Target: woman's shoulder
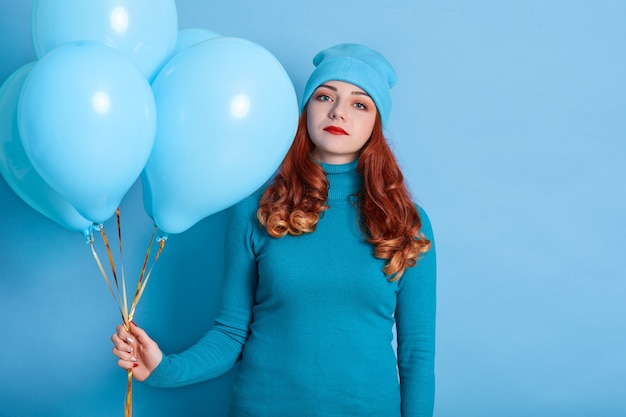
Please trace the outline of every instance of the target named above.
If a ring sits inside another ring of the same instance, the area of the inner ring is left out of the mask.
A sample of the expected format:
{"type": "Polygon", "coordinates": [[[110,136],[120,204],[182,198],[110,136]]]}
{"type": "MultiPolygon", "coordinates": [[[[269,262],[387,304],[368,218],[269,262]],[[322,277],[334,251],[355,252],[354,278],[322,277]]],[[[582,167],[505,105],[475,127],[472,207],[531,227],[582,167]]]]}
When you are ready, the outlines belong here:
{"type": "Polygon", "coordinates": [[[266,187],[262,187],[251,194],[234,204],[231,208],[232,212],[231,216],[246,217],[253,215],[256,219],[256,212],[259,206],[259,202],[265,188],[266,187]]]}
{"type": "Polygon", "coordinates": [[[425,236],[432,240],[433,236],[433,231],[431,221],[429,216],[423,206],[417,203],[414,203],[418,211],[419,216],[422,224],[420,230],[425,236]]]}

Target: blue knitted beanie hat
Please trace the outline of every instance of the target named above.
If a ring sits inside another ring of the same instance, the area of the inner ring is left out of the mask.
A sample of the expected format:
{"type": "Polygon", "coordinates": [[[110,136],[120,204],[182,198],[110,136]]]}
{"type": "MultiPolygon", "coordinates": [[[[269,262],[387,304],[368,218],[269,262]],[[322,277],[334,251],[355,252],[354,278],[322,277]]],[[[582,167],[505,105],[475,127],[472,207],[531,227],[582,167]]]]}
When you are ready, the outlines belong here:
{"type": "Polygon", "coordinates": [[[390,89],[396,82],[396,73],[388,61],[379,53],[363,45],[351,43],[337,45],[319,52],[313,59],[313,63],[316,67],[306,84],[302,98],[301,106],[302,110],[317,87],[326,81],[341,81],[353,84],[364,90],[373,100],[380,115],[383,127],[388,120],[391,108],[391,100],[390,89]]]}

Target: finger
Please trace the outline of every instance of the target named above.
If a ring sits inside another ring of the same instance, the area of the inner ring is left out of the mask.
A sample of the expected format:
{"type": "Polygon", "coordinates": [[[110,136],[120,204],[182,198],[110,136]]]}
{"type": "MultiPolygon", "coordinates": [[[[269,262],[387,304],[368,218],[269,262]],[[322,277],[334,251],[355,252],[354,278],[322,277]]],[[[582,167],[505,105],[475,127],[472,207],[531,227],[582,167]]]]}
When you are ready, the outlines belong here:
{"type": "Polygon", "coordinates": [[[121,360],[136,363],[134,362],[138,362],[138,360],[134,353],[135,352],[130,351],[127,349],[119,349],[115,346],[112,350],[112,353],[116,356],[121,360]]]}
{"type": "Polygon", "coordinates": [[[123,341],[117,333],[114,333],[111,337],[111,341],[112,341],[114,345],[119,346],[123,346],[121,345],[127,344],[124,340],[123,341]]]}
{"type": "Polygon", "coordinates": [[[119,338],[115,333],[111,338],[112,341],[114,345],[113,349],[113,353],[117,356],[122,358],[121,353],[132,354],[135,352],[135,349],[129,344],[119,339],[119,338]]]}
{"type": "Polygon", "coordinates": [[[118,366],[124,369],[129,370],[133,369],[139,366],[140,365],[136,362],[126,360],[122,359],[119,359],[118,362],[118,366]]]}
{"type": "Polygon", "coordinates": [[[118,325],[116,329],[116,334],[118,338],[126,343],[130,344],[130,343],[134,342],[134,338],[131,335],[122,325],[118,325]]]}
{"type": "Polygon", "coordinates": [[[118,325],[116,329],[116,334],[119,339],[120,340],[130,345],[134,344],[136,340],[134,336],[127,330],[125,329],[123,325],[118,325]]]}
{"type": "Polygon", "coordinates": [[[122,335],[114,334],[111,337],[111,341],[118,347],[122,350],[126,347],[128,346],[132,346],[135,342],[135,341],[131,336],[123,334],[122,335]]]}

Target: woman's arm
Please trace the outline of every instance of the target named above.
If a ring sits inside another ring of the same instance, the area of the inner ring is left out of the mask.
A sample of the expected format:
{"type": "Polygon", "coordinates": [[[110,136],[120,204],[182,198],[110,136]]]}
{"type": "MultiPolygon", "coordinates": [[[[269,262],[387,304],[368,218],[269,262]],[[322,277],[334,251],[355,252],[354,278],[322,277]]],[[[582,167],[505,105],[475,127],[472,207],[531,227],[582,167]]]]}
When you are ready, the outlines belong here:
{"type": "Polygon", "coordinates": [[[433,243],[431,248],[415,267],[407,269],[400,281],[396,311],[396,320],[398,347],[398,362],[400,378],[403,417],[431,417],[433,412],[435,383],[434,370],[435,335],[436,295],[436,254],[434,237],[429,219],[425,212],[420,207],[419,212],[422,222],[422,233],[433,243]]]}
{"type": "Polygon", "coordinates": [[[255,212],[257,200],[247,199],[233,207],[226,233],[225,247],[224,283],[221,307],[213,327],[193,345],[181,353],[162,355],[157,345],[145,335],[145,339],[151,347],[150,352],[157,352],[149,360],[135,354],[142,346],[136,344],[142,340],[138,336],[135,345],[123,343],[127,334],[123,333],[114,342],[114,351],[120,359],[119,365],[127,370],[137,364],[132,373],[137,375],[137,379],[143,378],[149,386],[168,388],[192,384],[216,377],[230,370],[239,358],[248,335],[252,314],[257,277],[256,261],[252,250],[251,237],[252,231],[256,224],[255,212]],[[125,352],[128,344],[134,352],[125,352]]]}

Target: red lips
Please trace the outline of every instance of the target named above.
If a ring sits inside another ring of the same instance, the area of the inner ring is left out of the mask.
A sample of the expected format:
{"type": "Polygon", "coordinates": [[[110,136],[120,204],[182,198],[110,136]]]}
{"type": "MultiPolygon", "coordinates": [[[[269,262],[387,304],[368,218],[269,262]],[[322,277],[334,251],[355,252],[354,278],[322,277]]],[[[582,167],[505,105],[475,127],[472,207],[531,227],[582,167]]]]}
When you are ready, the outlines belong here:
{"type": "Polygon", "coordinates": [[[329,126],[323,129],[323,130],[334,135],[348,135],[348,133],[343,129],[339,127],[335,126],[329,126]]]}

